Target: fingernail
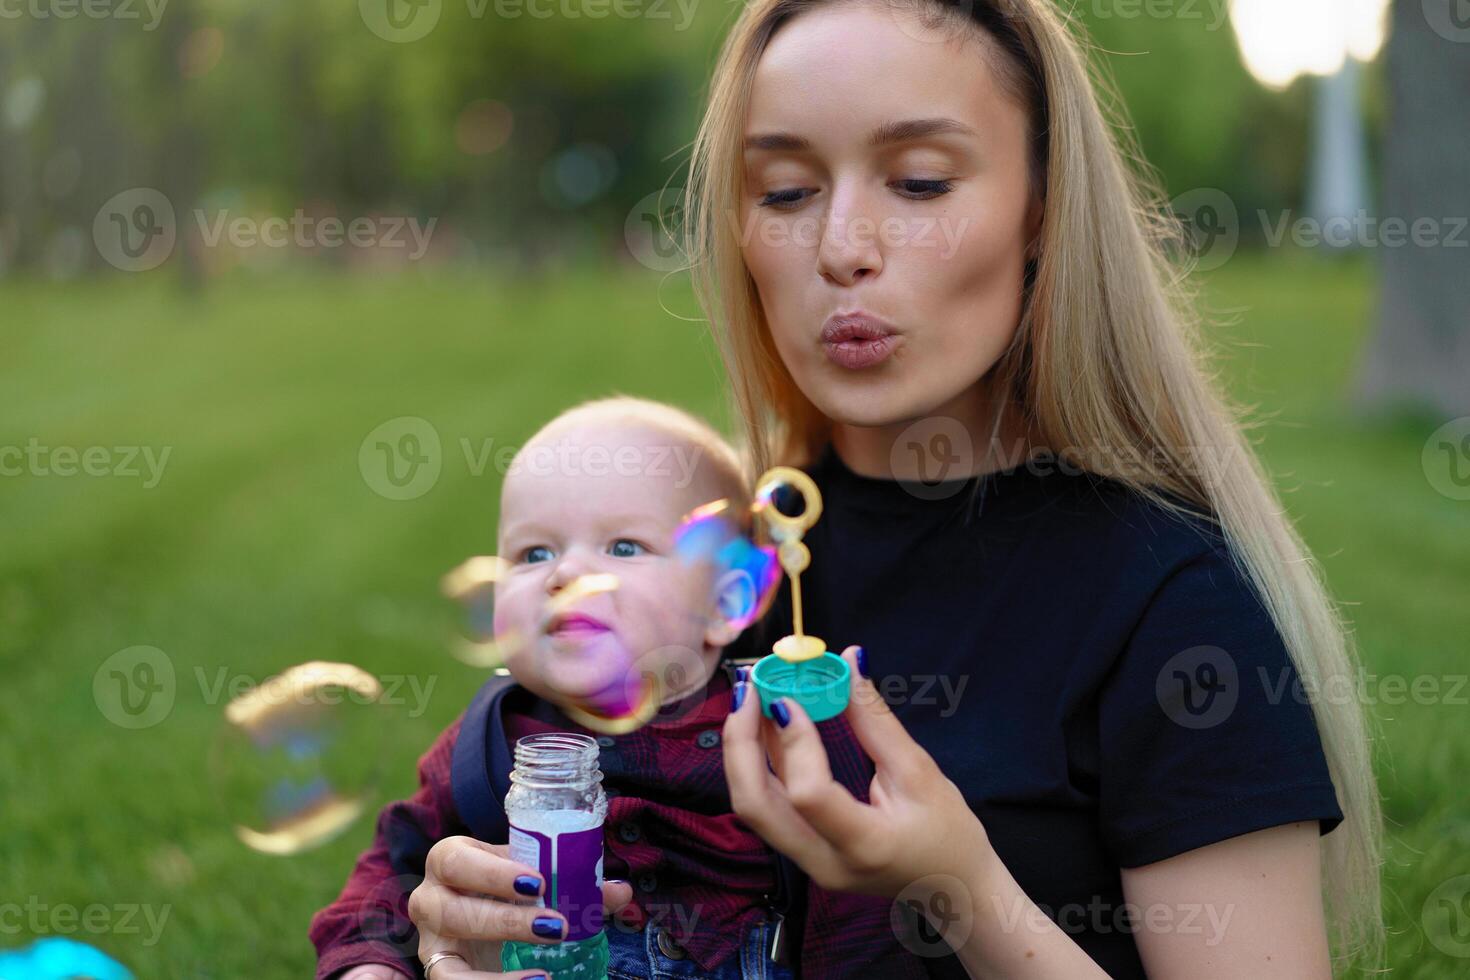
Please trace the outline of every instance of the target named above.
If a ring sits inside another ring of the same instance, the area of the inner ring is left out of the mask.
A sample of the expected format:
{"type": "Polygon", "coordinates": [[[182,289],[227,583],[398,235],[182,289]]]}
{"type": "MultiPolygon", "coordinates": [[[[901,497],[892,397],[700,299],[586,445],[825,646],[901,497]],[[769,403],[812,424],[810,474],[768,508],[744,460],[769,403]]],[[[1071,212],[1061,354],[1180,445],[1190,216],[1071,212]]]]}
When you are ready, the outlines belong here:
{"type": "Polygon", "coordinates": [[[738,712],[742,705],[746,695],[747,683],[743,680],[738,682],[734,690],[733,697],[733,711],[738,712]]]}
{"type": "Polygon", "coordinates": [[[623,879],[605,879],[604,884],[628,884],[627,880],[623,879]]]}
{"type": "Polygon", "coordinates": [[[546,974],[543,973],[539,974],[527,975],[523,980],[549,980],[546,974]]]}
{"type": "Polygon", "coordinates": [[[534,918],[532,925],[532,931],[538,936],[544,938],[561,938],[563,929],[562,922],[559,918],[545,916],[534,918]]]}
{"type": "Polygon", "coordinates": [[[866,679],[870,678],[870,674],[866,651],[862,646],[856,646],[855,657],[858,669],[861,676],[866,679]]]}
{"type": "Polygon", "coordinates": [[[529,896],[535,896],[539,893],[540,887],[540,879],[534,876],[528,875],[520,875],[515,878],[513,884],[515,891],[522,895],[529,896]]]}
{"type": "Polygon", "coordinates": [[[785,728],[789,723],[791,719],[790,712],[785,703],[785,698],[774,701],[771,705],[771,712],[780,727],[785,728]]]}
{"type": "Polygon", "coordinates": [[[747,665],[746,666],[742,666],[737,669],[737,680],[741,682],[748,681],[751,673],[751,667],[747,665]]]}

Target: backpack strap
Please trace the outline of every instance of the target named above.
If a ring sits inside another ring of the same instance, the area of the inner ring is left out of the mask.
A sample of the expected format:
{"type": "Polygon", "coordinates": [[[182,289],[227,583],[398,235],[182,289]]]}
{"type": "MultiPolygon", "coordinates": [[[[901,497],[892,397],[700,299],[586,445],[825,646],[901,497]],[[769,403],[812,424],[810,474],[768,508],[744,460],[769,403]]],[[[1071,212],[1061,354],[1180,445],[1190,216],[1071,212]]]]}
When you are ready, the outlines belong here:
{"type": "Polygon", "coordinates": [[[509,789],[509,774],[514,763],[504,738],[496,737],[504,697],[517,684],[510,675],[496,675],[491,677],[479,690],[463,716],[452,754],[451,771],[452,795],[461,820],[476,838],[491,843],[507,843],[509,827],[502,801],[509,789]]]}

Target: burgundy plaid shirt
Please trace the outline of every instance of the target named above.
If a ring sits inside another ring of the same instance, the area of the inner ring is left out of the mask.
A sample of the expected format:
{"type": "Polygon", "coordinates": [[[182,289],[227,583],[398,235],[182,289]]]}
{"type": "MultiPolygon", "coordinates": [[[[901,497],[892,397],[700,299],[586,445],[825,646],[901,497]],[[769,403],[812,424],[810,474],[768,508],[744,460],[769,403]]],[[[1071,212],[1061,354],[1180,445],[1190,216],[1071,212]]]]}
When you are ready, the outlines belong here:
{"type": "MultiPolygon", "coordinates": [[[[768,846],[731,812],[719,738],[731,704],[731,688],[726,671],[717,669],[705,691],[667,707],[649,724],[631,734],[601,739],[605,791],[609,799],[605,831],[604,873],[633,883],[634,899],[607,928],[641,928],[652,922],[669,931],[703,969],[712,969],[737,951],[745,931],[768,915],[765,898],[775,891],[775,856],[768,846]]],[[[390,804],[381,812],[372,846],[362,854],[338,899],[314,916],[309,934],[319,953],[317,979],[325,980],[356,964],[383,963],[418,978],[417,936],[406,913],[407,896],[422,878],[425,854],[436,840],[468,832],[455,810],[450,783],[452,749],[461,723],[447,729],[419,762],[420,788],[410,800],[390,804]]],[[[808,882],[806,929],[798,939],[803,975],[809,980],[869,977],[927,978],[923,961],[901,946],[890,923],[890,900],[828,891],[808,882]]],[[[818,724],[836,777],[865,802],[873,768],[844,718],[840,716],[818,724]]],[[[529,714],[506,713],[504,723],[507,742],[541,731],[587,731],[538,698],[529,714]]]]}

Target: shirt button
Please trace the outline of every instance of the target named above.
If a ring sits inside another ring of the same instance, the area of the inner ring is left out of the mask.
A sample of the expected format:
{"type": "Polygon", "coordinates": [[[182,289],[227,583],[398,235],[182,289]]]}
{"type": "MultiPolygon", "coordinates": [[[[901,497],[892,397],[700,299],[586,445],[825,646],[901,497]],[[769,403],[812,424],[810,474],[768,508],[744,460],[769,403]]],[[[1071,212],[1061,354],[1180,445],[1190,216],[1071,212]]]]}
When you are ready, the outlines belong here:
{"type": "Polygon", "coordinates": [[[620,839],[627,843],[635,843],[641,839],[641,828],[635,823],[625,823],[619,826],[618,832],[620,839]]]}
{"type": "Polygon", "coordinates": [[[720,742],[720,733],[716,730],[713,729],[700,732],[696,740],[699,747],[709,749],[717,746],[720,742]]]}
{"type": "Polygon", "coordinates": [[[598,745],[603,748],[611,748],[617,743],[613,737],[606,735],[599,735],[596,740],[598,745]]]}
{"type": "Polygon", "coordinates": [[[657,942],[660,952],[670,959],[679,960],[686,959],[687,951],[664,930],[660,929],[657,933],[657,942]]]}
{"type": "Polygon", "coordinates": [[[658,880],[656,874],[649,872],[640,874],[636,882],[638,889],[646,893],[650,893],[656,891],[658,886],[658,880]]]}

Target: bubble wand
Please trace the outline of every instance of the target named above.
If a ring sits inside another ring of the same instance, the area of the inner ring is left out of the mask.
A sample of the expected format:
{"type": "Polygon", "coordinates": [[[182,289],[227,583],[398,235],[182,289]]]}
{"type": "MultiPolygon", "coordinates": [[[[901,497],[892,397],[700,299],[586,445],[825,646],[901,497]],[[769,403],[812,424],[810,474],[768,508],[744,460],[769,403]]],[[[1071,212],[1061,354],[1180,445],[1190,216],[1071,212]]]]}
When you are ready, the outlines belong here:
{"type": "Polygon", "coordinates": [[[762,713],[771,718],[770,704],[784,696],[800,704],[813,721],[822,721],[840,714],[847,706],[851,672],[845,660],[827,650],[824,639],[805,634],[799,575],[810,566],[811,554],[802,539],[822,514],[822,498],[817,486],[805,472],[791,467],[774,467],[763,474],[757,484],[756,497],[752,510],[768,525],[770,537],[777,542],[777,558],[792,584],[793,633],[773,643],[772,652],[758,660],[750,673],[760,698],[762,713]],[[793,515],[785,514],[775,502],[775,494],[784,488],[792,489],[800,496],[802,511],[793,515]]]}

